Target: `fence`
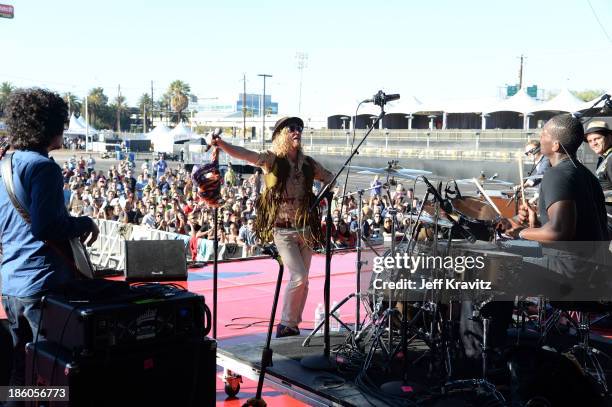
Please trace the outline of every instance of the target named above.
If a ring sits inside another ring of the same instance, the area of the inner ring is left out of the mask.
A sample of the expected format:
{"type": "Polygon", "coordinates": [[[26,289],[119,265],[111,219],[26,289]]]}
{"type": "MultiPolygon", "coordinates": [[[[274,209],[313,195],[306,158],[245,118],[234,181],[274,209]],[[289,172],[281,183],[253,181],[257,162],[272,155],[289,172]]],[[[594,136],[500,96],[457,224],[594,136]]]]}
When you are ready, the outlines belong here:
{"type": "MultiPolygon", "coordinates": [[[[191,252],[189,247],[190,236],[153,229],[140,225],[126,224],[114,221],[95,219],[100,231],[99,237],[90,249],[90,256],[93,264],[102,268],[125,269],[125,240],[182,240],[185,244],[187,260],[191,260],[191,252]]],[[[246,257],[246,250],[241,246],[234,243],[219,245],[217,260],[225,260],[246,257]]],[[[213,261],[213,241],[206,239],[198,239],[198,250],[196,261],[213,261]]]]}

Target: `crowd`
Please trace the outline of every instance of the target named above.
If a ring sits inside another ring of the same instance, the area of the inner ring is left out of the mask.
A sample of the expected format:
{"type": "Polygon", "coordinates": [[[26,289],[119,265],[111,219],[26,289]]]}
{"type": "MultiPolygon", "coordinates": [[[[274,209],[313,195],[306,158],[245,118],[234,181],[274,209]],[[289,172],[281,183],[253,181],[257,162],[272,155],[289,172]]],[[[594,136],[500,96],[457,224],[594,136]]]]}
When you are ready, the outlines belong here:
{"type": "MultiPolygon", "coordinates": [[[[183,164],[178,164],[174,169],[169,167],[162,155],[154,162],[146,160],[138,169],[132,161],[125,160],[118,162],[107,171],[96,170],[94,157],[90,154],[87,158],[72,156],[63,166],[64,195],[67,207],[73,216],[87,215],[95,219],[103,219],[145,226],[153,229],[187,235],[191,237],[192,256],[195,260],[198,239],[214,239],[213,211],[198,201],[190,172],[186,171],[183,164]]],[[[253,227],[253,221],[255,216],[254,203],[261,187],[261,175],[256,173],[243,180],[239,175],[234,182],[222,186],[221,195],[224,204],[219,210],[217,231],[220,244],[235,243],[245,247],[247,255],[253,254],[260,243],[256,239],[253,227]]]]}
{"type": "MultiPolygon", "coordinates": [[[[96,219],[103,219],[145,226],[153,229],[187,235],[192,238],[192,252],[194,260],[198,239],[213,239],[213,214],[211,209],[197,200],[197,189],[184,165],[178,162],[172,169],[161,155],[157,161],[146,160],[137,168],[133,162],[127,160],[119,161],[107,171],[96,170],[96,159],[91,155],[73,156],[63,164],[64,192],[67,206],[72,216],[86,215],[96,219]]],[[[250,175],[237,174],[230,164],[224,172],[224,180],[221,190],[222,205],[218,213],[218,238],[220,244],[233,243],[245,247],[247,256],[256,253],[261,244],[254,231],[254,220],[256,216],[255,202],[263,187],[262,173],[258,171],[250,175]]],[[[392,193],[387,194],[379,188],[373,189],[369,197],[365,196],[362,205],[362,232],[364,237],[374,239],[390,237],[391,227],[389,208],[394,207],[397,211],[396,233],[401,234],[407,230],[410,219],[406,214],[410,212],[416,203],[412,191],[398,184],[392,193]]],[[[355,248],[356,240],[358,203],[354,195],[345,199],[343,205],[339,204],[340,188],[336,187],[333,208],[332,243],[335,248],[355,248]]],[[[372,184],[380,183],[377,177],[372,184]]],[[[326,212],[323,206],[321,214],[326,212]]]]}

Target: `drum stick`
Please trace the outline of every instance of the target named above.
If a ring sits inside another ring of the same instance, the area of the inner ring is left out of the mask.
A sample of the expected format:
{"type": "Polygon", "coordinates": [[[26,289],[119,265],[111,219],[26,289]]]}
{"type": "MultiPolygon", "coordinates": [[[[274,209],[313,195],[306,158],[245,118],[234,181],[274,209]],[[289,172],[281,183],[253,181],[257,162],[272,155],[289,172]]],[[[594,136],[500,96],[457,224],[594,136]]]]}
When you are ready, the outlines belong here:
{"type": "Polygon", "coordinates": [[[496,205],[490,198],[483,188],[482,187],[476,178],[472,178],[472,181],[476,186],[480,192],[484,197],[486,200],[500,216],[503,216],[501,212],[496,205]]]}
{"type": "Polygon", "coordinates": [[[527,207],[524,190],[524,181],[523,166],[522,159],[521,155],[518,155],[518,160],[520,184],[521,195],[523,206],[527,207]]]}

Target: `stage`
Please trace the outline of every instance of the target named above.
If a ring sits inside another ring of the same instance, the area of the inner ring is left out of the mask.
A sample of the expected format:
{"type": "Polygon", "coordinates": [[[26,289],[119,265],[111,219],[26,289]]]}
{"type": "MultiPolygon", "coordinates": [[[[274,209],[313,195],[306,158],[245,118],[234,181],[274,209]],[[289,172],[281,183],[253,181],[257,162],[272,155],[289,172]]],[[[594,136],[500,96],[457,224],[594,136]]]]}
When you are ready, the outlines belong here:
{"type": "MultiPolygon", "coordinates": [[[[218,349],[217,364],[242,375],[243,381],[239,392],[235,398],[228,398],[224,390],[225,384],[221,378],[223,370],[218,368],[217,391],[216,397],[218,406],[238,406],[255,394],[257,377],[263,344],[279,267],[277,261],[267,258],[219,263],[217,330],[218,349]]],[[[314,337],[310,347],[302,348],[301,343],[313,325],[314,312],[318,304],[323,302],[324,268],[324,255],[314,255],[311,268],[308,299],[304,311],[301,336],[272,340],[272,347],[274,351],[273,364],[266,378],[263,396],[269,406],[330,405],[386,405],[385,401],[363,391],[351,375],[306,370],[300,366],[299,361],[303,356],[310,354],[322,354],[321,337],[314,337]]],[[[355,291],[355,252],[342,252],[334,255],[332,261],[331,301],[339,301],[355,291]]],[[[212,263],[203,267],[189,269],[188,281],[176,283],[190,291],[204,295],[208,306],[213,307],[212,263]]],[[[341,319],[348,324],[355,323],[355,299],[350,299],[340,310],[341,319]]],[[[373,253],[365,250],[363,258],[367,263],[362,270],[362,279],[369,283],[373,253]]],[[[612,350],[609,338],[592,333],[591,338],[594,344],[608,351],[612,350]]],[[[418,382],[426,378],[418,365],[411,373],[418,382]]],[[[336,334],[332,339],[332,344],[344,343],[345,335],[336,334]]],[[[283,300],[283,289],[289,277],[285,272],[281,292],[280,305],[283,300]]],[[[361,307],[362,319],[366,311],[361,307]]],[[[280,308],[277,312],[277,320],[280,314],[280,308]]]]}

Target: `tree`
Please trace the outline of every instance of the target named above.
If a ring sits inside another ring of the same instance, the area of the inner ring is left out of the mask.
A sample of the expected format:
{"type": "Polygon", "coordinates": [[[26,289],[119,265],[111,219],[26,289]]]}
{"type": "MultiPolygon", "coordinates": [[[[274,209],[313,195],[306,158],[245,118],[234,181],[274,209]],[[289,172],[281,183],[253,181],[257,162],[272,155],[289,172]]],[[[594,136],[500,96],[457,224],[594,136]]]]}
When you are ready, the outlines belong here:
{"type": "Polygon", "coordinates": [[[190,94],[191,90],[188,84],[180,80],[175,80],[170,84],[167,92],[168,98],[170,101],[170,105],[175,113],[172,119],[173,122],[178,123],[187,117],[182,113],[188,106],[190,94]]]}
{"type": "MultiPolygon", "coordinates": [[[[87,97],[88,99],[89,122],[93,124],[94,127],[101,128],[112,128],[112,118],[109,126],[107,121],[109,112],[108,105],[108,97],[104,94],[104,90],[100,86],[95,88],[91,89],[87,97]]],[[[84,114],[84,107],[82,107],[82,111],[84,114]]]]}
{"type": "Polygon", "coordinates": [[[150,124],[153,119],[153,101],[148,93],[144,93],[139,99],[138,103],[138,107],[139,111],[143,114],[143,128],[145,121],[147,124],[146,128],[150,128],[150,124]],[[151,121],[147,121],[147,115],[150,115],[151,121]]]}
{"type": "Polygon", "coordinates": [[[4,110],[9,97],[15,88],[10,82],[3,82],[0,86],[0,116],[4,116],[4,110]]]}
{"type": "Polygon", "coordinates": [[[586,102],[586,101],[590,101],[600,96],[605,93],[605,91],[600,89],[586,89],[588,90],[576,91],[572,91],[573,94],[580,99],[581,99],[586,102]]]}
{"type": "Polygon", "coordinates": [[[74,113],[78,115],[80,115],[81,107],[82,109],[82,104],[79,98],[75,95],[70,92],[67,92],[62,95],[63,100],[68,104],[69,110],[69,117],[74,113]]]}
{"type": "Polygon", "coordinates": [[[114,111],[116,119],[116,130],[117,132],[121,132],[121,118],[122,112],[126,111],[127,110],[126,99],[124,96],[118,95],[119,96],[115,97],[114,102],[111,106],[111,107],[114,111]]]}

